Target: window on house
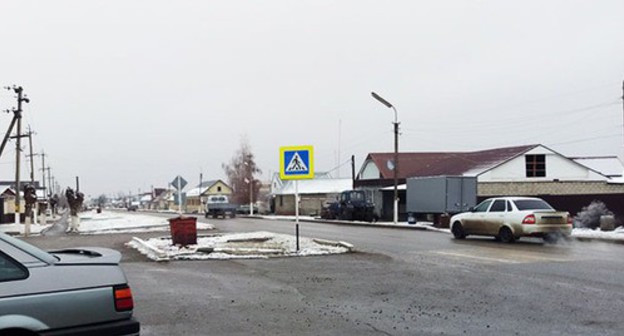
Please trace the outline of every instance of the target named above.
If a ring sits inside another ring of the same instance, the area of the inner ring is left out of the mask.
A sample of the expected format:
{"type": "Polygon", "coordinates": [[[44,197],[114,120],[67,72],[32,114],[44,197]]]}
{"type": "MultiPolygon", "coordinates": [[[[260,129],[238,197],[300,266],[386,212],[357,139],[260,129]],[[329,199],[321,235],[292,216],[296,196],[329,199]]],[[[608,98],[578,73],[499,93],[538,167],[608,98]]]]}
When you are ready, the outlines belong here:
{"type": "Polygon", "coordinates": [[[541,155],[525,155],[526,169],[526,177],[546,177],[546,168],[545,155],[541,154],[541,155]]]}
{"type": "Polygon", "coordinates": [[[221,192],[222,190],[221,186],[218,186],[217,189],[218,192],[221,192]]]}

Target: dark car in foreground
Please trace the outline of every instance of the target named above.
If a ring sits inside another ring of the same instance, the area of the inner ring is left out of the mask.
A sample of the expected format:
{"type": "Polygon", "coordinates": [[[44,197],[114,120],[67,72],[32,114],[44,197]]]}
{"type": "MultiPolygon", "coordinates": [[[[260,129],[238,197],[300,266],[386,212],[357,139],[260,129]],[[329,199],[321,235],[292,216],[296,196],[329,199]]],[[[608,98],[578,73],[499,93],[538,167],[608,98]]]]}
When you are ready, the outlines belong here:
{"type": "Polygon", "coordinates": [[[46,252],[19,239],[0,233],[0,335],[32,336],[57,335],[139,335],[141,325],[133,317],[133,297],[125,275],[119,264],[122,255],[114,250],[103,248],[75,248],[46,252]]]}
{"type": "Polygon", "coordinates": [[[568,212],[556,210],[541,198],[521,197],[499,197],[485,200],[468,212],[455,215],[451,219],[451,231],[456,239],[462,239],[469,235],[481,235],[492,236],[504,242],[512,242],[522,237],[529,236],[542,238],[547,241],[552,241],[562,236],[569,237],[572,231],[572,218],[568,212]]]}

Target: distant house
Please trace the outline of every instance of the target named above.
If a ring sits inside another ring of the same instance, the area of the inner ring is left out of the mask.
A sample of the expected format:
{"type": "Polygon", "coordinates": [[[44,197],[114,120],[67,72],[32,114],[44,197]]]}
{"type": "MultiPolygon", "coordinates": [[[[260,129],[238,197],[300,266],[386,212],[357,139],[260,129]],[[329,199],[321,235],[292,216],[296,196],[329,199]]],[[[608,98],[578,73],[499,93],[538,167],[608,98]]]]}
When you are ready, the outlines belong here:
{"type": "Polygon", "coordinates": [[[299,211],[300,215],[320,215],[320,212],[325,202],[334,200],[342,191],[352,189],[352,179],[336,178],[332,178],[330,174],[317,172],[314,179],[299,180],[296,182],[292,180],[280,180],[279,174],[275,174],[271,183],[271,192],[272,202],[271,207],[274,213],[278,215],[295,215],[295,188],[297,188],[300,200],[300,206],[299,211]]]}
{"type": "Polygon", "coordinates": [[[219,179],[220,180],[212,180],[203,182],[196,187],[186,192],[186,211],[193,213],[201,213],[204,211],[203,206],[205,203],[208,196],[213,195],[231,195],[233,191],[231,187],[223,181],[219,179]]]}
{"type": "Polygon", "coordinates": [[[154,188],[152,194],[148,207],[151,210],[170,210],[171,208],[169,201],[169,199],[173,193],[173,189],[159,188],[154,188]]]}
{"type": "MultiPolygon", "coordinates": [[[[403,185],[399,193],[400,200],[399,213],[405,218],[405,182],[407,177],[420,177],[450,175],[457,176],[477,176],[479,199],[496,196],[509,195],[538,196],[544,198],[558,208],[575,213],[594,199],[604,200],[612,211],[618,211],[624,214],[624,202],[618,203],[617,199],[624,196],[624,185],[609,175],[587,165],[585,160],[566,157],[542,145],[532,145],[492,149],[472,152],[439,152],[399,153],[398,176],[399,184],[403,185]]],[[[388,219],[392,216],[393,171],[389,169],[388,161],[393,159],[394,153],[371,153],[367,157],[358,174],[355,183],[356,187],[373,190],[382,218],[388,219]]],[[[624,170],[620,162],[620,171],[624,170]]]]}
{"type": "MultiPolygon", "coordinates": [[[[5,187],[3,191],[0,194],[0,223],[13,223],[15,220],[15,215],[16,211],[15,202],[16,192],[11,188],[5,187]]],[[[20,203],[20,214],[23,214],[23,210],[25,208],[23,198],[20,203]]]]}
{"type": "MultiPolygon", "coordinates": [[[[15,181],[0,181],[0,223],[13,223],[15,220],[15,214],[16,210],[15,203],[15,181]]],[[[41,188],[38,181],[34,181],[34,185],[39,203],[47,203],[43,188],[41,188]]],[[[24,223],[25,202],[23,196],[23,191],[20,191],[20,196],[21,194],[19,211],[21,215],[21,219],[20,222],[24,223]]],[[[21,187],[32,183],[29,181],[23,181],[19,183],[21,187]]]]}
{"type": "Polygon", "coordinates": [[[150,192],[148,193],[144,193],[140,195],[139,196],[139,207],[142,209],[150,209],[153,199],[154,198],[152,193],[150,192]]]}

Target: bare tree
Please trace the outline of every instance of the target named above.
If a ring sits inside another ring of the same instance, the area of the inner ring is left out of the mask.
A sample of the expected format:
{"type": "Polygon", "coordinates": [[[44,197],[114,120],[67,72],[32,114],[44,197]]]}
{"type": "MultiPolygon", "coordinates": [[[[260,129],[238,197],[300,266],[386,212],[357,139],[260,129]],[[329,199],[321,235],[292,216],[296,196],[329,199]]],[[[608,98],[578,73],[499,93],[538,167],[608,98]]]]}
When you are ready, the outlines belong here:
{"type": "Polygon", "coordinates": [[[251,147],[247,139],[243,137],[241,140],[240,147],[234,155],[228,164],[221,164],[224,170],[230,185],[233,189],[232,202],[239,204],[249,204],[252,196],[252,202],[257,201],[261,183],[259,180],[255,178],[255,175],[261,174],[261,170],[257,166],[255,162],[254,155],[251,150],[251,147]]]}
{"type": "Polygon", "coordinates": [[[105,207],[105,206],[108,202],[109,201],[108,198],[105,194],[101,194],[96,201],[98,207],[105,207]]]}

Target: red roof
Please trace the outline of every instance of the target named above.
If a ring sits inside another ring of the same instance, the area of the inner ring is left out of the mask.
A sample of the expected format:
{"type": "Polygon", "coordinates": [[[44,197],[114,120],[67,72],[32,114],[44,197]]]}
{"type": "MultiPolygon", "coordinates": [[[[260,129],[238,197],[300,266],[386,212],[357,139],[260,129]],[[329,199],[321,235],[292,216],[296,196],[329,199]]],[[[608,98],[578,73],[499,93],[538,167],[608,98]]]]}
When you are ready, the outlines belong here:
{"type": "MultiPolygon", "coordinates": [[[[501,148],[472,152],[431,152],[399,153],[399,160],[398,178],[434,176],[447,175],[463,175],[469,172],[476,172],[475,174],[491,169],[540,145],[527,145],[524,146],[501,148]]],[[[372,160],[380,171],[382,179],[393,179],[393,173],[387,166],[387,160],[394,160],[394,153],[369,153],[367,160],[372,160]]]]}

